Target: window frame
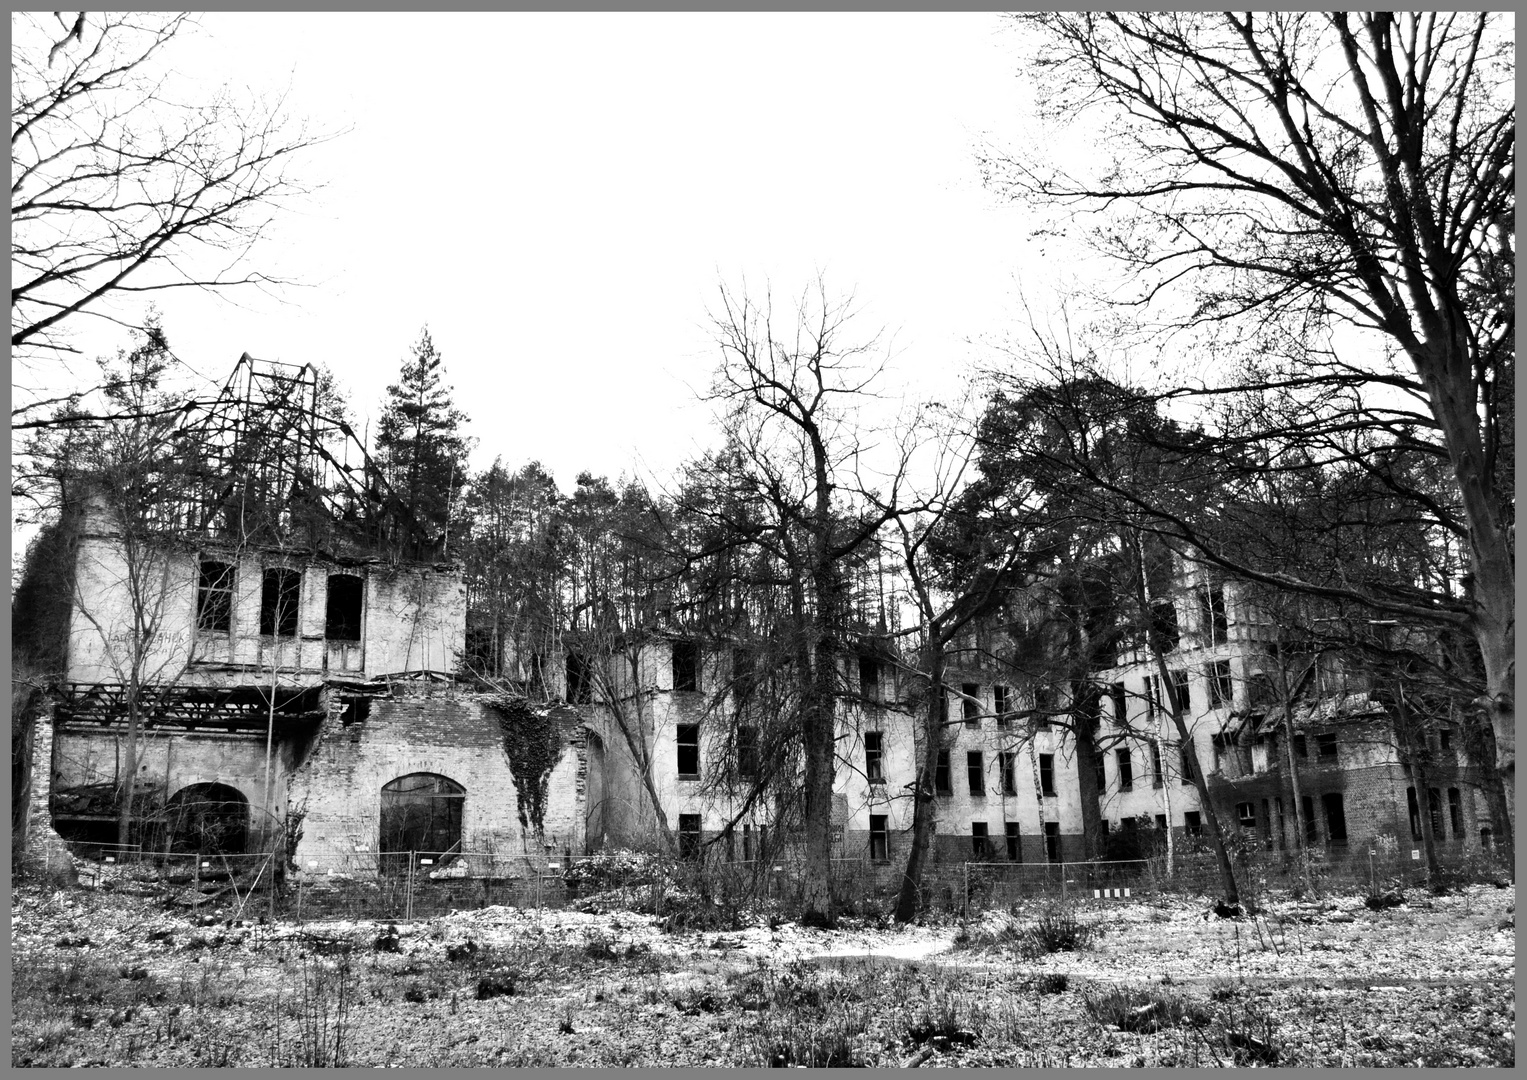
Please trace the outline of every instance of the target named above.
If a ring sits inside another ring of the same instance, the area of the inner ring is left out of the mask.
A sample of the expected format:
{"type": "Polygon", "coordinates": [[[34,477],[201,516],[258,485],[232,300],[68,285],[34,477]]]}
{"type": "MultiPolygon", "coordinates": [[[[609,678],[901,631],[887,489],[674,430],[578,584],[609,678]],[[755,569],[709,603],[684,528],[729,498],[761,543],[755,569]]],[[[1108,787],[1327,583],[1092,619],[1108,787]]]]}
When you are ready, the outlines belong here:
{"type": "Polygon", "coordinates": [[[266,566],[262,571],[259,632],[261,637],[281,639],[293,639],[299,636],[301,614],[302,570],[284,566],[266,566]]]}
{"type": "Polygon", "coordinates": [[[869,858],[872,863],[889,863],[891,858],[889,844],[889,815],[883,814],[870,814],[869,819],[869,858]],[[877,855],[877,839],[879,850],[877,855]]]}
{"type": "Polygon", "coordinates": [[[326,583],[324,636],[326,641],[344,644],[359,644],[362,640],[365,603],[365,578],[361,575],[344,572],[327,574],[326,583]],[[344,636],[350,619],[336,619],[335,613],[337,593],[336,586],[337,581],[354,582],[354,636],[344,636]]]}
{"type": "Polygon", "coordinates": [[[1041,797],[1057,797],[1057,792],[1055,781],[1055,755],[1042,753],[1038,755],[1038,764],[1041,792],[1041,797]]]}
{"type": "Polygon", "coordinates": [[[867,782],[871,784],[885,785],[883,732],[879,731],[868,731],[863,734],[865,755],[865,773],[867,782]]]}
{"type": "Polygon", "coordinates": [[[671,642],[670,661],[671,688],[675,692],[699,692],[701,684],[701,661],[699,643],[693,639],[677,638],[671,642]]]}
{"type": "Polygon", "coordinates": [[[1133,790],[1133,767],[1131,751],[1126,747],[1115,748],[1115,759],[1118,784],[1120,792],[1128,792],[1133,790]]]}
{"type": "Polygon", "coordinates": [[[934,787],[936,796],[952,796],[952,770],[951,751],[947,749],[939,749],[935,766],[934,787]]]}
{"type": "Polygon", "coordinates": [[[967,763],[966,770],[970,798],[984,798],[986,794],[984,782],[985,771],[984,754],[982,750],[967,751],[967,763]]]}
{"type": "Polygon", "coordinates": [[[1208,683],[1209,708],[1213,708],[1234,706],[1234,686],[1231,665],[1229,659],[1218,659],[1209,662],[1206,668],[1206,676],[1208,683]]]}
{"type": "Polygon", "coordinates": [[[225,635],[231,635],[237,576],[236,564],[203,556],[198,559],[198,569],[195,624],[198,633],[225,635]],[[207,625],[212,614],[221,625],[207,625]],[[208,575],[211,567],[221,568],[208,575]]]}
{"type": "Polygon", "coordinates": [[[962,722],[966,728],[978,728],[980,724],[981,713],[980,690],[980,683],[962,683],[961,691],[962,722]]]}
{"type": "Polygon", "coordinates": [[[679,781],[696,781],[700,779],[701,771],[700,746],[700,723],[676,723],[676,768],[679,781]],[[693,753],[693,771],[685,771],[684,766],[689,753],[693,753]]]}

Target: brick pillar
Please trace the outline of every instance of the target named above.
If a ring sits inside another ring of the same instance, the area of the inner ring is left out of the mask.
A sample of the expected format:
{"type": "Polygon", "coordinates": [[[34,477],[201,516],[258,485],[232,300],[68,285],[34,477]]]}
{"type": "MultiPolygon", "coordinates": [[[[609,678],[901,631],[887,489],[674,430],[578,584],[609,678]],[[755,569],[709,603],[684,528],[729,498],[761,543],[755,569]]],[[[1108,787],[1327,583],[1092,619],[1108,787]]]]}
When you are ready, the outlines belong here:
{"type": "Polygon", "coordinates": [[[23,845],[22,873],[29,878],[71,885],[78,883],[73,861],[63,841],[54,830],[51,823],[50,799],[53,775],[54,724],[53,711],[50,705],[41,711],[34,722],[27,801],[27,815],[23,845]]]}

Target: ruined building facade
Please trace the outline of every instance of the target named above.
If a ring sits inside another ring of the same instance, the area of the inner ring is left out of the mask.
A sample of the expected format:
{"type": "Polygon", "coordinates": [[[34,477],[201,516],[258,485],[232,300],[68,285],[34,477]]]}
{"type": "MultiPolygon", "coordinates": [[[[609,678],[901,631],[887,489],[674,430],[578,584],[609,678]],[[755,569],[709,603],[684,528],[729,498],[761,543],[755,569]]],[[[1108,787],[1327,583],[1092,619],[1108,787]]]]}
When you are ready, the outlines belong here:
{"type": "MultiPolygon", "coordinates": [[[[745,649],[671,628],[580,656],[576,645],[536,666],[534,701],[509,682],[462,675],[468,612],[461,568],[391,494],[346,426],[321,416],[313,373],[244,358],[217,400],[188,411],[168,440],[180,449],[173,497],[139,513],[86,486],[48,537],[63,599],[24,632],[45,645],[48,693],[34,695],[27,843],[37,860],[66,841],[100,848],[116,841],[123,797],[130,800],[132,842],[148,850],[283,852],[299,863],[380,867],[401,853],[492,852],[528,855],[651,846],[670,830],[680,851],[747,861],[787,857],[801,827],[781,789],[749,800],[766,748],[737,687],[745,649]]],[[[1368,846],[1412,847],[1425,831],[1453,850],[1489,841],[1489,816],[1459,731],[1438,718],[1415,746],[1397,746],[1387,700],[1356,672],[1329,663],[1295,685],[1280,677],[1276,628],[1238,588],[1180,560],[1171,593],[1156,599],[1171,629],[1162,656],[1128,641],[1087,677],[1087,703],[1013,659],[1013,638],[1000,626],[978,625],[949,652],[936,761],[933,867],[973,861],[1052,862],[1159,854],[1167,837],[1189,849],[1205,825],[1190,767],[1203,768],[1221,822],[1244,848],[1291,853],[1300,827],[1311,848],[1334,856],[1368,846]],[[1186,753],[1167,714],[1161,666],[1183,700],[1193,753],[1186,753]],[[1083,757],[1069,722],[1084,704],[1095,712],[1094,750],[1083,757]],[[1089,818],[1106,836],[1086,836],[1089,818]]],[[[930,693],[913,660],[868,635],[841,658],[833,822],[835,851],[893,882],[907,852],[930,693]]]]}
{"type": "Polygon", "coordinates": [[[459,566],[443,559],[435,538],[418,533],[346,427],[320,416],[313,372],[245,358],[217,400],[196,408],[170,438],[195,450],[174,463],[173,500],[148,508],[119,507],[101,486],[85,487],[45,538],[66,598],[27,632],[51,639],[48,694],[34,694],[27,847],[39,863],[63,840],[99,849],[116,841],[123,797],[130,800],[130,842],[147,850],[250,852],[282,850],[298,861],[379,866],[377,854],[490,850],[531,854],[583,848],[584,736],[576,710],[540,707],[455,678],[465,638],[465,593],[459,566]]]}

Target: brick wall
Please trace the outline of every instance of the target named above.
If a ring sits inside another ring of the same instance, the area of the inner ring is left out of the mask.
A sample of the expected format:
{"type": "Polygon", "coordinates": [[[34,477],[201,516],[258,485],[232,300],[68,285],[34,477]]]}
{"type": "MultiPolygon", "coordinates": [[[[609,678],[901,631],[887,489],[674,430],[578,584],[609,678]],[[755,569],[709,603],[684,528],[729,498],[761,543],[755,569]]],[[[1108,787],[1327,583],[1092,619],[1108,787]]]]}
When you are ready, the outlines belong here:
{"type": "Polygon", "coordinates": [[[340,721],[340,702],[336,702],[316,744],[292,778],[291,807],[306,814],[298,860],[342,861],[355,850],[372,851],[377,848],[382,786],[411,773],[433,773],[447,777],[466,788],[462,827],[463,849],[516,854],[542,854],[547,850],[584,850],[583,794],[586,777],[585,745],[580,717],[571,709],[551,710],[542,720],[557,727],[561,749],[548,780],[545,810],[540,829],[520,822],[520,801],[497,713],[481,697],[450,684],[397,684],[391,698],[375,699],[365,720],[345,725],[340,721]]]}

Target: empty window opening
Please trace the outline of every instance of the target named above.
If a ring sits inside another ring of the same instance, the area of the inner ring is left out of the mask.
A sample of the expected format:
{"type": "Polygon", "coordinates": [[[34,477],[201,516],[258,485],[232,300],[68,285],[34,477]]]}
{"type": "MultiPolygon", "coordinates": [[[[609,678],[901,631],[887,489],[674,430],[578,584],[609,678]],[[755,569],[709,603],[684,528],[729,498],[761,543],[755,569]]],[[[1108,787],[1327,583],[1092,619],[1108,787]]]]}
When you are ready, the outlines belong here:
{"type": "Polygon", "coordinates": [[[1302,732],[1293,735],[1293,748],[1295,755],[1299,758],[1304,759],[1308,759],[1308,749],[1306,735],[1302,732]]]}
{"type": "Polygon", "coordinates": [[[1109,686],[1109,695],[1112,705],[1114,722],[1121,725],[1127,721],[1127,697],[1125,684],[1121,682],[1111,682],[1109,686]]]}
{"type": "Polygon", "coordinates": [[[1041,794],[1045,796],[1056,796],[1054,769],[1054,754],[1039,754],[1039,774],[1041,790],[1041,794]]]}
{"type": "Polygon", "coordinates": [[[1211,735],[1211,745],[1213,756],[1213,771],[1217,772],[1222,770],[1224,758],[1228,752],[1228,738],[1225,733],[1221,732],[1211,735]]]}
{"type": "Polygon", "coordinates": [[[679,852],[680,858],[688,860],[697,860],[700,855],[701,831],[701,819],[699,814],[679,814],[679,852]]]}
{"type": "Polygon", "coordinates": [[[1436,788],[1429,788],[1428,793],[1428,805],[1433,835],[1435,839],[1444,840],[1446,836],[1444,827],[1443,806],[1442,796],[1440,790],[1436,788]]]}
{"type": "Polygon", "coordinates": [[[361,625],[363,601],[363,579],[358,576],[349,574],[328,575],[325,628],[325,638],[331,641],[346,642],[359,642],[361,638],[361,625]]]}
{"type": "Polygon", "coordinates": [[[745,824],[743,827],[743,860],[747,862],[752,862],[754,858],[753,829],[752,824],[745,824]]]}
{"type": "Polygon", "coordinates": [[[1170,671],[1172,686],[1175,693],[1179,707],[1184,714],[1188,713],[1191,709],[1190,674],[1185,670],[1170,671]]]}
{"type": "Polygon", "coordinates": [[[1344,798],[1342,792],[1333,792],[1322,795],[1322,800],[1328,841],[1332,843],[1344,843],[1347,839],[1347,834],[1344,811],[1344,798]]]}
{"type": "Polygon", "coordinates": [[[1452,734],[1451,729],[1444,727],[1439,732],[1439,747],[1441,752],[1450,754],[1452,751],[1452,734]]]}
{"type": "Polygon", "coordinates": [[[1211,662],[1207,669],[1210,707],[1225,706],[1231,704],[1233,699],[1233,685],[1230,662],[1226,660],[1219,660],[1211,662]]]}
{"type": "Polygon", "coordinates": [[[228,785],[217,783],[198,783],[182,788],[169,799],[165,807],[171,851],[182,853],[219,854],[242,854],[246,849],[251,808],[242,793],[228,785]]]}
{"type": "Polygon", "coordinates": [[[1180,748],[1180,776],[1182,785],[1190,785],[1194,783],[1195,773],[1194,753],[1191,747],[1184,746],[1180,748]]]}
{"type": "Polygon", "coordinates": [[[864,736],[866,777],[869,783],[884,783],[882,733],[878,732],[866,732],[864,736]]]}
{"type": "Polygon", "coordinates": [[[987,822],[973,822],[971,828],[972,856],[978,860],[989,857],[990,853],[988,826],[987,822]]]}
{"type": "Polygon", "coordinates": [[[1058,822],[1043,822],[1043,829],[1046,857],[1049,862],[1057,863],[1061,862],[1062,855],[1060,827],[1058,822]]]}
{"type": "Polygon", "coordinates": [[[1155,827],[1159,830],[1164,830],[1168,828],[1168,823],[1166,813],[1157,813],[1154,817],[1155,827]]]}
{"type": "Polygon", "coordinates": [[[1449,814],[1452,834],[1455,839],[1464,839],[1463,811],[1460,788],[1450,787],[1448,793],[1449,814]]]}
{"type": "Polygon", "coordinates": [[[1116,765],[1119,781],[1119,791],[1124,792],[1131,791],[1133,786],[1133,768],[1131,755],[1129,749],[1119,749],[1115,751],[1116,765]]]}
{"type": "Polygon", "coordinates": [[[674,691],[695,691],[699,690],[700,660],[698,643],[690,640],[675,640],[672,644],[672,683],[674,691]]]}
{"type": "Polygon", "coordinates": [[[1201,835],[1203,830],[1201,813],[1198,811],[1185,811],[1184,816],[1184,827],[1185,831],[1188,835],[1197,836],[1201,835]]]}
{"type": "Polygon", "coordinates": [[[745,647],[735,647],[732,651],[732,674],[731,693],[735,702],[741,704],[749,698],[754,685],[756,659],[753,650],[745,647]]]}
{"type": "Polygon", "coordinates": [[[1223,583],[1214,583],[1207,586],[1200,595],[1200,614],[1203,634],[1207,644],[1218,645],[1228,643],[1228,617],[1223,583]]]}
{"type": "Polygon", "coordinates": [[[876,815],[872,814],[869,818],[869,824],[870,860],[877,862],[888,862],[890,858],[889,848],[888,815],[876,815]]]}
{"type": "Polygon", "coordinates": [[[996,716],[996,727],[1005,728],[1009,727],[1011,720],[1010,714],[1012,706],[1011,695],[1011,688],[1003,684],[994,684],[993,689],[994,702],[993,709],[996,716]]]}
{"type": "Polygon", "coordinates": [[[1160,788],[1163,784],[1163,772],[1162,761],[1159,744],[1152,740],[1149,745],[1152,784],[1152,788],[1160,788]]]}
{"type": "Polygon", "coordinates": [[[998,753],[999,763],[1000,779],[1002,794],[1011,796],[1016,794],[1015,775],[1015,756],[1013,752],[1002,751],[998,753]]]}
{"type": "Polygon", "coordinates": [[[593,697],[593,681],[591,668],[588,660],[577,652],[568,652],[565,659],[567,688],[566,697],[569,702],[576,704],[590,704],[593,697]]]}
{"type": "Polygon", "coordinates": [[[1318,757],[1321,759],[1334,760],[1338,757],[1337,742],[1337,736],[1334,732],[1318,733],[1316,739],[1318,757]]]}
{"type": "Polygon", "coordinates": [[[755,778],[758,773],[758,752],[757,729],[751,726],[742,726],[737,729],[736,739],[737,757],[737,773],[740,778],[755,778]]]}
{"type": "Polygon", "coordinates": [[[1011,862],[1022,862],[1022,856],[1021,839],[1018,822],[1008,821],[1004,825],[1007,858],[1011,862]]]}
{"type": "Polygon", "coordinates": [[[984,796],[984,768],[983,755],[981,751],[969,751],[967,755],[967,772],[970,796],[984,796]]]}
{"type": "Polygon", "coordinates": [[[935,792],[939,795],[952,795],[952,789],[950,751],[946,749],[938,751],[935,773],[935,792]]]}
{"type": "Polygon", "coordinates": [[[700,766],[699,724],[678,724],[677,729],[677,768],[680,780],[692,780],[699,778],[700,766]]]}
{"type": "Polygon", "coordinates": [[[1254,804],[1250,802],[1240,802],[1236,807],[1238,828],[1247,832],[1255,832],[1257,823],[1256,810],[1254,804]]]}
{"type": "Polygon", "coordinates": [[[231,564],[205,559],[200,562],[197,599],[197,627],[200,631],[226,634],[231,632],[231,619],[234,579],[234,568],[231,564]]]}
{"type": "Polygon", "coordinates": [[[962,715],[964,723],[967,727],[975,727],[979,726],[981,707],[979,699],[980,689],[979,684],[965,683],[961,686],[962,696],[962,715]]]}
{"type": "Polygon", "coordinates": [[[1102,795],[1106,790],[1106,772],[1103,752],[1094,750],[1093,757],[1094,777],[1098,794],[1102,795]]]}
{"type": "Polygon", "coordinates": [[[396,873],[406,871],[410,852],[415,859],[428,858],[437,863],[443,857],[460,851],[466,788],[447,777],[431,773],[415,773],[400,777],[384,785],[381,791],[379,848],[383,870],[396,873]]]}
{"type": "Polygon", "coordinates": [[[1305,795],[1301,797],[1301,812],[1303,816],[1307,843],[1316,843],[1319,839],[1319,828],[1315,816],[1314,801],[1313,796],[1305,795]]]}
{"type": "Polygon", "coordinates": [[[301,573],[294,569],[275,567],[265,569],[262,584],[262,598],[260,618],[260,633],[266,636],[295,637],[298,631],[301,582],[301,573]]]}
{"type": "Polygon", "coordinates": [[[860,692],[863,699],[869,702],[880,702],[879,684],[880,678],[880,666],[877,660],[871,657],[861,655],[858,662],[859,669],[860,692]]]}
{"type": "Polygon", "coordinates": [[[1177,648],[1180,638],[1180,634],[1175,607],[1171,600],[1155,602],[1152,606],[1150,636],[1151,649],[1163,652],[1170,652],[1177,648]]]}

